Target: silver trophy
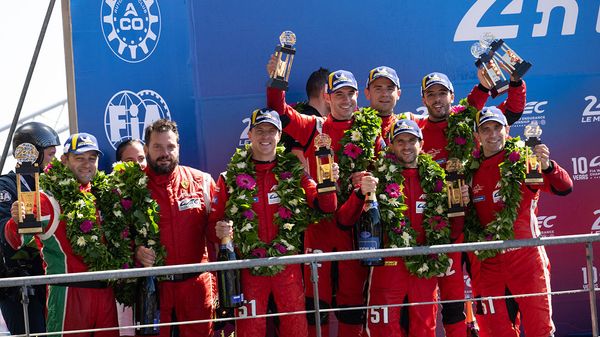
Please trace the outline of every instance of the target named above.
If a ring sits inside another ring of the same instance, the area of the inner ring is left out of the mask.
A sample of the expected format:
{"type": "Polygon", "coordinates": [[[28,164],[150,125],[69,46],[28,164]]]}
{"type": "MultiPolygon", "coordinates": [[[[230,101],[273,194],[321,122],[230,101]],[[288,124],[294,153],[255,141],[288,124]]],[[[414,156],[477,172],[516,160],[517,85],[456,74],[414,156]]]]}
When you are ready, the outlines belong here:
{"type": "Polygon", "coordinates": [[[471,47],[471,53],[477,60],[474,64],[479,68],[484,69],[484,81],[486,81],[485,85],[490,88],[491,95],[495,98],[508,90],[509,83],[502,71],[494,56],[494,52],[485,41],[477,41],[471,47]]]}

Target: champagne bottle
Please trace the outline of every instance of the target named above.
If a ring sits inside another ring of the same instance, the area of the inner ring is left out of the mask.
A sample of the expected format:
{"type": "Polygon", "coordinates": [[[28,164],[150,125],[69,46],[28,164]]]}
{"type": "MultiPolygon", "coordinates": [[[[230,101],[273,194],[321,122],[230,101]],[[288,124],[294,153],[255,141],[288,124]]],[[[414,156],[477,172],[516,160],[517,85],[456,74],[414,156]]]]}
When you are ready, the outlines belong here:
{"type": "MultiPolygon", "coordinates": [[[[243,295],[241,291],[240,278],[240,270],[222,270],[217,272],[218,280],[219,301],[221,310],[238,307],[243,304],[243,295]]],[[[221,240],[221,243],[219,248],[218,259],[220,261],[236,261],[236,255],[234,250],[232,241],[230,237],[226,237],[221,240]]]]}
{"type": "MultiPolygon", "coordinates": [[[[160,322],[160,305],[158,289],[158,282],[156,276],[149,276],[138,279],[138,283],[136,297],[136,301],[134,305],[134,316],[136,325],[159,324],[160,322]]],[[[159,329],[158,325],[153,327],[136,328],[136,335],[159,335],[159,329]]]]}
{"type": "Polygon", "coordinates": [[[467,337],[479,337],[479,329],[474,315],[472,301],[469,300],[465,302],[466,308],[466,315],[467,333],[467,337]]]}
{"type": "MultiPolygon", "coordinates": [[[[360,250],[371,250],[383,248],[383,234],[382,225],[380,219],[380,214],[376,197],[374,193],[368,193],[366,199],[362,214],[357,224],[358,248],[360,250]]],[[[361,260],[362,265],[369,266],[380,266],[384,264],[384,258],[370,258],[368,259],[361,260]]]]}

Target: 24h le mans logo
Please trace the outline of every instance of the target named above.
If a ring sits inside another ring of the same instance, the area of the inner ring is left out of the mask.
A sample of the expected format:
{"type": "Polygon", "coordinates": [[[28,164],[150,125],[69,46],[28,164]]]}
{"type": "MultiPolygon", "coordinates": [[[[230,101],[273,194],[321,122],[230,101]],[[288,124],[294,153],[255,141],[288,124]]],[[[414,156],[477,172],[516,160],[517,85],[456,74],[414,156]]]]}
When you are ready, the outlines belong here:
{"type": "Polygon", "coordinates": [[[103,34],[107,43],[114,54],[125,62],[134,63],[141,62],[150,56],[155,49],[159,40],[161,27],[160,12],[158,1],[152,0],[104,0],[101,7],[101,17],[103,34]]]}

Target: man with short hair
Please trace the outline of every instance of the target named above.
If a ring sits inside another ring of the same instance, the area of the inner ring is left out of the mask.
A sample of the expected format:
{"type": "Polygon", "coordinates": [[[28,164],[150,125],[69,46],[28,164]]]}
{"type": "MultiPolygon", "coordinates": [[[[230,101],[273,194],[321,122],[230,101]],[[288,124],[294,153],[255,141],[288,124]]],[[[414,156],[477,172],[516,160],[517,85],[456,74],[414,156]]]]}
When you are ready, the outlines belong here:
{"type": "MultiPolygon", "coordinates": [[[[267,88],[267,105],[279,113],[284,127],[284,131],[306,148],[305,156],[308,160],[308,170],[311,176],[317,177],[317,160],[315,154],[315,136],[321,134],[328,135],[331,139],[331,149],[335,155],[335,161],[340,163],[340,171],[352,172],[357,170],[339,162],[338,153],[341,148],[340,140],[344,137],[346,131],[350,130],[355,122],[354,114],[357,108],[358,86],[353,74],[345,70],[338,70],[329,74],[327,92],[323,97],[330,104],[331,112],[325,119],[319,117],[302,115],[285,103],[285,92],[274,88],[267,88]]],[[[332,269],[332,263],[328,262],[321,263],[319,274],[319,295],[321,308],[331,308],[335,294],[336,307],[345,308],[364,305],[363,288],[368,269],[356,261],[340,261],[334,264],[337,268],[332,269]]],[[[318,225],[309,227],[305,234],[305,253],[313,253],[337,251],[348,251],[354,249],[353,227],[354,223],[348,223],[339,212],[334,219],[322,220],[318,225]]],[[[339,336],[362,336],[366,310],[357,310],[343,310],[336,313],[339,324],[339,336]]],[[[361,191],[360,186],[353,186],[350,180],[339,179],[339,189],[348,192],[347,200],[338,198],[341,207],[345,207],[348,202],[356,207],[362,208],[365,196],[361,191]]],[[[305,268],[306,303],[307,309],[312,310],[314,298],[309,268],[305,268]]],[[[377,151],[382,144],[381,138],[369,140],[368,150],[377,151]]],[[[309,314],[309,335],[314,337],[315,331],[314,316],[309,314]]],[[[327,316],[322,316],[323,336],[328,336],[327,316]]],[[[275,67],[275,61],[272,57],[267,66],[267,72],[275,67]]]]}
{"type": "Polygon", "coordinates": [[[368,77],[366,87],[364,91],[366,97],[370,104],[370,107],[377,110],[378,114],[382,121],[381,126],[382,132],[381,136],[387,144],[389,141],[389,131],[394,124],[396,120],[394,113],[394,109],[400,97],[401,93],[399,77],[394,69],[387,66],[379,66],[371,70],[368,77]]]}
{"type": "MultiPolygon", "coordinates": [[[[166,265],[188,264],[206,262],[206,246],[208,218],[215,189],[215,183],[210,175],[190,167],[179,165],[179,135],[177,125],[174,121],[159,119],[145,129],[144,148],[148,165],[145,171],[149,179],[148,185],[152,198],[157,201],[160,211],[160,240],[166,249],[166,265]]],[[[214,280],[211,273],[174,274],[167,280],[161,281],[159,285],[161,323],[176,321],[184,321],[210,319],[214,310],[213,305],[214,301],[213,294],[214,280]]],[[[212,335],[212,323],[179,325],[180,337],[207,336],[212,335]]],[[[140,246],[136,248],[136,258],[144,266],[148,267],[154,264],[156,256],[154,250],[140,246]]],[[[171,327],[160,327],[160,336],[170,336],[171,327]]],[[[210,241],[217,242],[217,237],[211,236],[210,241]]]]}
{"type": "MultiPolygon", "coordinates": [[[[16,173],[12,171],[0,177],[0,236],[2,245],[0,249],[0,265],[5,266],[1,269],[6,270],[6,275],[0,275],[0,277],[9,277],[43,275],[42,259],[38,248],[27,245],[19,250],[14,250],[7,242],[4,235],[4,227],[11,217],[10,208],[17,199],[16,173]],[[12,258],[17,254],[23,257],[16,259],[12,258]]],[[[58,134],[50,127],[40,122],[28,122],[16,129],[13,138],[13,155],[18,146],[24,143],[29,143],[34,145],[39,154],[37,161],[40,173],[54,157],[56,152],[56,146],[60,145],[58,134]]],[[[23,308],[21,302],[20,288],[3,288],[4,292],[0,297],[0,307],[2,311],[2,315],[11,334],[25,334],[25,329],[23,315],[23,308]]],[[[45,332],[45,310],[46,292],[44,284],[32,287],[34,292],[30,299],[28,310],[29,315],[30,332],[45,332]]],[[[30,175],[22,175],[20,183],[22,191],[29,191],[35,187],[35,183],[30,175]]]]}
{"type": "MultiPolygon", "coordinates": [[[[98,158],[102,153],[94,136],[87,133],[72,134],[64,145],[64,153],[61,157],[61,162],[52,162],[45,174],[50,181],[40,196],[43,232],[35,236],[42,248],[46,274],[58,274],[88,272],[92,266],[93,260],[103,258],[88,254],[87,247],[97,253],[97,248],[105,245],[103,239],[93,234],[101,228],[97,205],[92,183],[97,173],[98,158]],[[65,172],[58,175],[54,175],[54,172],[65,172]],[[73,194],[72,188],[77,189],[77,193],[73,194]]],[[[47,300],[47,327],[49,332],[54,332],[95,328],[108,328],[117,326],[117,317],[114,294],[106,282],[98,281],[49,285],[47,300]]],[[[11,208],[11,218],[5,228],[6,239],[13,248],[18,248],[27,242],[28,235],[18,235],[18,215],[24,216],[25,212],[24,203],[16,201],[11,208]]],[[[109,337],[118,336],[118,331],[100,331],[102,332],[73,334],[76,336],[102,336],[109,337]]]]}
{"type": "MultiPolygon", "coordinates": [[[[301,241],[304,229],[310,225],[310,207],[322,213],[332,213],[338,208],[335,190],[318,194],[316,184],[304,171],[300,162],[291,154],[287,154],[277,146],[282,133],[281,121],[277,112],[269,109],[257,109],[252,114],[249,135],[251,142],[246,148],[236,151],[226,171],[219,178],[217,195],[214,203],[215,209],[211,216],[211,225],[215,225],[216,235],[221,239],[236,234],[234,242],[242,258],[269,257],[285,256],[302,252],[301,241]],[[252,184],[240,186],[239,181],[243,177],[252,184]],[[256,233],[256,239],[244,233],[256,233]],[[255,200],[248,206],[247,198],[255,200]]],[[[301,311],[305,309],[303,281],[301,265],[289,265],[282,267],[267,267],[241,270],[241,285],[245,300],[252,303],[257,315],[265,315],[271,296],[278,313],[301,311]]],[[[282,337],[306,337],[308,333],[306,315],[285,315],[279,318],[278,335],[282,337]]],[[[236,336],[266,336],[266,318],[255,318],[236,321],[236,336]]],[[[332,175],[337,176],[335,168],[332,175]]]]}
{"type": "MultiPolygon", "coordinates": [[[[564,196],[572,191],[573,183],[568,173],[554,161],[550,159],[550,151],[545,144],[536,145],[532,150],[535,157],[542,170],[543,183],[536,185],[528,185],[523,180],[526,171],[525,154],[515,140],[508,138],[508,121],[502,111],[495,107],[486,107],[478,113],[476,120],[477,129],[475,135],[482,148],[475,160],[478,166],[473,175],[472,182],[473,220],[466,230],[466,236],[469,241],[524,239],[539,238],[540,234],[537,219],[537,209],[541,191],[549,192],[555,195],[564,196]]],[[[475,297],[482,298],[499,296],[544,293],[550,292],[550,264],[543,245],[538,247],[525,247],[496,252],[482,251],[474,252],[480,261],[479,277],[473,279],[474,285],[475,297]]],[[[555,329],[551,316],[552,310],[550,295],[529,297],[515,298],[516,307],[508,307],[504,299],[493,300],[493,308],[485,301],[479,305],[482,332],[489,336],[520,336],[520,326],[511,320],[520,312],[525,333],[529,336],[553,336],[555,329]]]]}

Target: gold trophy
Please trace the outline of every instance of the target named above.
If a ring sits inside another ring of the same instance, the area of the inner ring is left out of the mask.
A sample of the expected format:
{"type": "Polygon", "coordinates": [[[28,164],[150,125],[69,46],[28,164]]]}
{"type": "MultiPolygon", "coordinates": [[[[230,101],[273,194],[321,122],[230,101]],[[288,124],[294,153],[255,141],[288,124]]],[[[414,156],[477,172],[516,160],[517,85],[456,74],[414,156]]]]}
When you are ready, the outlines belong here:
{"type": "Polygon", "coordinates": [[[464,184],[464,168],[462,162],[456,158],[450,158],[446,164],[446,182],[448,202],[448,217],[456,217],[465,215],[464,208],[466,206],[463,200],[461,189],[464,184]]]}
{"type": "Polygon", "coordinates": [[[323,193],[337,190],[336,189],[336,185],[333,179],[333,157],[331,149],[331,143],[332,141],[329,135],[321,133],[314,137],[316,162],[317,164],[317,189],[319,193],[323,193]]]}
{"type": "Polygon", "coordinates": [[[477,58],[475,65],[479,68],[483,68],[484,70],[485,85],[490,88],[491,97],[495,98],[508,90],[509,86],[509,82],[504,75],[499,65],[494,57],[494,51],[490,49],[490,47],[481,41],[473,44],[471,50],[472,55],[477,58]]]}
{"type": "Polygon", "coordinates": [[[274,71],[270,74],[270,78],[267,84],[268,87],[271,87],[286,91],[288,87],[288,82],[292,64],[296,50],[292,47],[296,44],[296,37],[294,33],[290,31],[283,31],[279,38],[280,44],[275,49],[276,65],[274,71]]]}
{"type": "Polygon", "coordinates": [[[536,156],[533,152],[533,148],[538,144],[542,144],[540,137],[542,133],[542,130],[537,121],[532,121],[531,123],[525,126],[524,133],[526,139],[525,143],[526,147],[526,173],[525,184],[530,185],[538,185],[543,184],[544,180],[543,180],[541,164],[536,156]]]}
{"type": "Polygon", "coordinates": [[[22,143],[15,149],[14,154],[17,164],[15,169],[16,173],[16,180],[18,201],[22,202],[25,207],[25,217],[22,217],[21,213],[18,214],[18,234],[34,234],[43,232],[41,220],[40,191],[39,193],[39,174],[40,170],[39,165],[36,161],[38,161],[39,153],[35,146],[29,143],[22,143]],[[21,186],[21,177],[24,175],[34,176],[35,188],[31,191],[22,191],[21,186]]]}

